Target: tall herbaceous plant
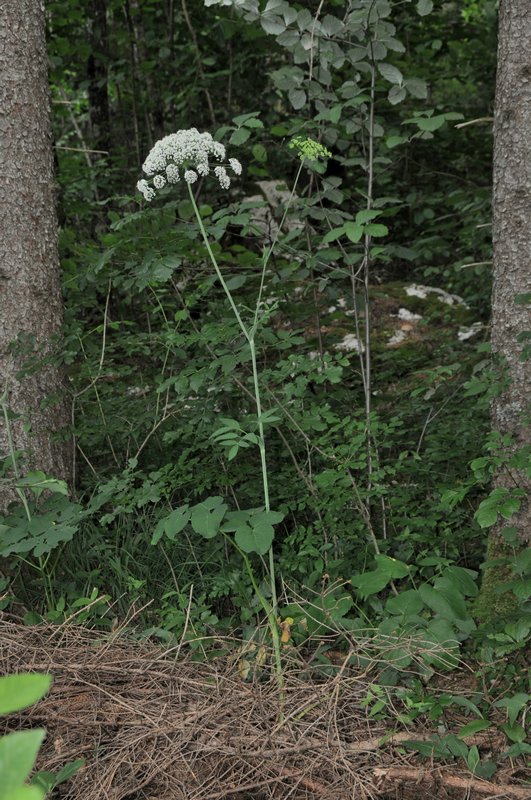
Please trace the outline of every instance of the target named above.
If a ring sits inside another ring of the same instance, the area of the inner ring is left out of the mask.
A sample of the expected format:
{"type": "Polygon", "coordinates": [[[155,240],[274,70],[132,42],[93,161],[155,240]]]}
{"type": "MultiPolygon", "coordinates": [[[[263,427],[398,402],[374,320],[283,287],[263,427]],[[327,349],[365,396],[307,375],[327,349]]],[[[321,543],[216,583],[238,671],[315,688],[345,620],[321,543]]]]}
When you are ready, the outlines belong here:
{"type": "MultiPolygon", "coordinates": [[[[190,523],[195,532],[208,539],[222,534],[241,554],[255,591],[267,618],[273,646],[277,676],[282,682],[282,669],[278,620],[278,605],[273,544],[275,533],[274,526],[283,520],[284,515],[271,509],[264,424],[272,421],[270,412],[262,413],[255,336],[266,316],[262,300],[267,264],[277,240],[263,253],[260,285],[253,310],[239,307],[229,288],[213,251],[198,208],[193,188],[199,178],[206,179],[213,176],[224,191],[230,187],[232,177],[242,174],[242,164],[235,158],[227,158],[225,145],[214,140],[210,133],[191,128],[168,135],[156,143],[143,164],[143,170],[147,177],[138,181],[137,187],[146,201],[153,201],[158,191],[168,186],[185,184],[209,258],[248,346],[251,361],[256,419],[256,432],[244,432],[236,420],[224,420],[225,424],[213,433],[213,439],[228,447],[228,460],[235,457],[240,447],[258,446],[263,488],[263,505],[257,508],[230,510],[223,496],[211,496],[193,507],[186,504],[172,511],[172,535],[190,523]],[[269,598],[260,590],[250,558],[251,553],[266,556],[270,590],[269,598]]],[[[297,137],[289,144],[299,153],[300,163],[290,200],[294,197],[295,187],[305,161],[330,156],[329,152],[319,143],[297,137]]],[[[164,535],[164,526],[160,526],[160,536],[164,535]]],[[[284,218],[289,208],[289,202],[284,212],[284,218]]]]}

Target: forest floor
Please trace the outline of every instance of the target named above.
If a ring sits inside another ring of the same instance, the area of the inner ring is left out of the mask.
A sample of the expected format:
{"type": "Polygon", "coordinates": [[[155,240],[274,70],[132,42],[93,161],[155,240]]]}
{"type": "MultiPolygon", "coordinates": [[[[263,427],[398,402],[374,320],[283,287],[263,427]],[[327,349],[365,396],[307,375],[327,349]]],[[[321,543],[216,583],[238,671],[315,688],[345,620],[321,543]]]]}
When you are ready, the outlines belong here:
{"type": "MultiPolygon", "coordinates": [[[[479,779],[458,762],[447,764],[420,757],[403,747],[404,740],[425,740],[434,734],[437,723],[416,722],[407,729],[395,719],[371,720],[364,702],[375,676],[347,666],[348,654],[336,665],[335,674],[324,675],[298,658],[287,662],[283,691],[264,666],[250,665],[235,646],[235,656],[196,661],[179,646],[165,649],[129,638],[123,631],[108,635],[73,625],[54,627],[27,627],[0,613],[0,669],[2,674],[28,671],[53,673],[54,683],[49,695],[35,706],[8,718],[3,732],[40,725],[48,730],[37,768],[57,773],[68,763],[84,758],[84,764],[73,777],[56,788],[51,797],[66,800],[298,800],[341,800],[441,798],[530,799],[529,788],[521,784],[525,773],[516,762],[503,762],[492,782],[479,779]]],[[[476,745],[482,755],[503,750],[502,734],[487,730],[465,740],[476,745]]]]}

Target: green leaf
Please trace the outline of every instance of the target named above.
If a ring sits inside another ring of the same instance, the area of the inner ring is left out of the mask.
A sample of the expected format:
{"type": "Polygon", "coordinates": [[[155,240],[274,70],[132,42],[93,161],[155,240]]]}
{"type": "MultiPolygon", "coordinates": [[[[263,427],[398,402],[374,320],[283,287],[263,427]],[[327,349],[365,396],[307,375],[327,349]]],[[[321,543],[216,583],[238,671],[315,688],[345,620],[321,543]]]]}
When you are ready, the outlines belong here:
{"type": "Polygon", "coordinates": [[[354,588],[358,590],[359,594],[364,598],[381,591],[387,586],[391,579],[390,577],[379,571],[370,571],[362,574],[353,576],[351,579],[351,583],[354,588]]]}
{"type": "Polygon", "coordinates": [[[393,86],[388,93],[388,100],[392,105],[396,105],[403,101],[406,97],[406,88],[399,86],[393,86]]]}
{"type": "Polygon", "coordinates": [[[345,226],[338,227],[340,228],[335,228],[330,231],[324,236],[322,240],[323,244],[327,244],[331,242],[336,240],[345,234],[345,226]]]}
{"type": "Polygon", "coordinates": [[[294,109],[298,110],[304,107],[307,101],[307,96],[305,91],[301,89],[291,89],[288,93],[288,97],[294,109]]]}
{"type": "Polygon", "coordinates": [[[401,614],[407,617],[419,614],[423,608],[424,604],[420,596],[416,590],[411,589],[400,592],[399,596],[390,597],[386,602],[385,608],[388,613],[395,614],[401,614]]]}
{"type": "Polygon", "coordinates": [[[255,144],[252,148],[252,156],[259,162],[264,164],[267,160],[267,152],[265,148],[262,144],[255,144]]]}
{"type": "Polygon", "coordinates": [[[410,78],[405,81],[405,86],[408,92],[413,96],[419,99],[427,99],[427,84],[424,80],[417,78],[410,78]]]}
{"type": "Polygon", "coordinates": [[[442,578],[448,578],[461,594],[472,597],[477,596],[479,589],[475,579],[477,576],[477,572],[458,566],[450,566],[445,569],[442,574],[442,578]]]}
{"type": "Polygon", "coordinates": [[[400,85],[403,80],[403,76],[400,70],[396,67],[390,64],[386,63],[378,63],[378,69],[381,75],[388,81],[394,84],[400,85]]]}
{"type": "Polygon", "coordinates": [[[375,555],[375,563],[376,561],[378,571],[384,574],[391,579],[398,579],[403,578],[409,575],[409,566],[404,562],[382,554],[375,555]]]}
{"type": "Polygon", "coordinates": [[[264,555],[269,551],[274,538],[274,529],[271,524],[262,523],[252,527],[248,525],[243,525],[236,530],[235,539],[239,547],[246,553],[256,553],[264,555]]]}
{"type": "Polygon", "coordinates": [[[433,9],[433,0],[418,0],[417,5],[417,13],[421,16],[425,16],[429,14],[433,9]]]}
{"type": "Polygon", "coordinates": [[[238,127],[244,126],[254,128],[259,128],[263,127],[263,123],[257,118],[260,112],[252,112],[241,115],[232,118],[232,122],[238,127]]]}
{"type": "Polygon", "coordinates": [[[358,243],[361,239],[364,233],[363,227],[353,222],[345,222],[344,229],[346,234],[350,241],[354,243],[358,243]]]}
{"type": "Polygon", "coordinates": [[[344,27],[344,23],[339,19],[327,13],[321,21],[321,28],[323,33],[327,36],[331,37],[337,35],[344,27]]]}
{"type": "Polygon", "coordinates": [[[491,527],[497,522],[498,513],[495,506],[493,507],[488,498],[481,502],[474,516],[481,528],[491,527]]]}
{"type": "Polygon", "coordinates": [[[270,510],[268,511],[259,511],[254,513],[252,517],[251,524],[253,526],[257,525],[266,524],[274,525],[279,523],[283,521],[285,517],[283,513],[270,510]]]}
{"type": "Polygon", "coordinates": [[[0,714],[5,715],[26,708],[41,699],[48,691],[52,682],[52,676],[38,673],[10,675],[0,678],[0,714]]]}
{"type": "Polygon", "coordinates": [[[452,627],[446,619],[439,618],[430,621],[428,628],[423,635],[425,639],[424,650],[421,655],[424,661],[438,669],[445,670],[455,669],[459,663],[459,644],[456,638],[456,635],[452,627]],[[429,649],[428,643],[439,646],[435,648],[429,649]]]}
{"type": "Polygon", "coordinates": [[[267,34],[274,35],[282,34],[286,29],[286,25],[281,17],[274,15],[266,15],[265,13],[260,16],[260,23],[263,29],[267,34]]]}
{"type": "Polygon", "coordinates": [[[467,745],[456,736],[453,734],[448,734],[441,739],[441,745],[452,755],[456,757],[461,757],[466,760],[468,756],[469,752],[467,745]]]}
{"type": "Polygon", "coordinates": [[[236,511],[228,511],[220,529],[225,532],[232,532],[238,530],[239,527],[243,525],[248,524],[253,512],[246,510],[240,510],[236,511]]]}
{"type": "Polygon", "coordinates": [[[188,505],[186,505],[171,512],[164,520],[164,530],[168,538],[173,541],[178,533],[182,531],[188,523],[190,519],[190,513],[188,505]]]}
{"type": "Polygon", "coordinates": [[[491,727],[491,723],[487,720],[483,719],[477,719],[479,720],[474,720],[467,724],[462,727],[457,734],[460,739],[464,739],[490,727],[491,727]]]}
{"type": "Polygon", "coordinates": [[[363,225],[368,222],[382,215],[382,211],[365,209],[357,212],[355,219],[355,225],[363,225]]]}
{"type": "Polygon", "coordinates": [[[367,235],[378,238],[379,237],[387,236],[389,232],[387,226],[380,224],[376,224],[372,223],[365,226],[364,233],[367,235]]]}
{"type": "Polygon", "coordinates": [[[423,602],[437,614],[447,620],[453,621],[457,616],[454,610],[446,598],[438,591],[428,584],[424,583],[420,585],[418,590],[423,602]]]}
{"type": "Polygon", "coordinates": [[[512,724],[510,723],[501,724],[500,728],[506,735],[510,740],[516,743],[521,743],[525,742],[526,736],[526,732],[523,727],[523,726],[516,722],[512,724]]]}
{"type": "Polygon", "coordinates": [[[229,143],[235,145],[240,145],[244,143],[249,139],[250,135],[250,131],[246,128],[243,127],[233,131],[229,140],[229,143]]]}
{"type": "Polygon", "coordinates": [[[44,792],[39,787],[31,785],[23,785],[9,792],[9,796],[4,796],[0,789],[0,800],[42,800],[44,796],[44,792]]]}
{"type": "Polygon", "coordinates": [[[227,509],[227,505],[223,502],[223,498],[215,496],[210,498],[192,508],[190,522],[195,532],[207,539],[214,538],[219,531],[221,523],[227,509]]]}
{"type": "Polygon", "coordinates": [[[501,708],[507,708],[508,714],[508,719],[510,724],[515,724],[518,715],[527,705],[531,699],[531,695],[523,693],[517,693],[510,697],[506,697],[499,700],[494,703],[494,707],[501,708]]]}
{"type": "Polygon", "coordinates": [[[467,765],[471,772],[475,773],[476,769],[480,762],[480,758],[479,751],[477,746],[473,746],[468,753],[466,760],[467,765]]]}
{"type": "Polygon", "coordinates": [[[35,729],[30,731],[16,732],[0,738],[0,800],[10,800],[11,792],[19,787],[27,778],[34,766],[40,746],[45,736],[45,729],[35,729]]]}
{"type": "Polygon", "coordinates": [[[385,143],[388,149],[392,149],[398,146],[407,142],[408,141],[407,137],[399,136],[391,136],[386,139],[385,143]]]}

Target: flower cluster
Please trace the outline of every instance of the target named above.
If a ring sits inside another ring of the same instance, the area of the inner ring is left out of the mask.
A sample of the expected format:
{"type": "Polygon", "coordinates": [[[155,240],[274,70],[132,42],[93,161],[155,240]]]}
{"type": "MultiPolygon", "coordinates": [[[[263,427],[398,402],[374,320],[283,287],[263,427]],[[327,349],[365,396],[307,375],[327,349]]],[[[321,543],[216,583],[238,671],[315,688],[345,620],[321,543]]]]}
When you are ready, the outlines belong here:
{"type": "Polygon", "coordinates": [[[324,146],[320,143],[310,138],[304,138],[300,136],[296,136],[289,142],[288,147],[291,149],[295,149],[302,160],[316,161],[320,158],[328,158],[332,157],[332,153],[324,146]]]}
{"type": "MultiPolygon", "coordinates": [[[[200,133],[195,127],[171,134],[156,142],[143,164],[143,171],[152,181],[152,185],[145,179],[138,181],[137,188],[148,202],[154,198],[157,189],[161,189],[167,184],[176,184],[182,177],[187,184],[194,184],[199,178],[209,176],[211,169],[209,159],[213,158],[219,162],[223,162],[226,156],[226,150],[223,144],[216,142],[209,132],[200,133]]],[[[229,189],[231,180],[225,166],[218,164],[214,169],[214,173],[223,189],[229,189]]],[[[229,158],[228,165],[235,175],[240,175],[243,168],[237,159],[229,158]]]]}

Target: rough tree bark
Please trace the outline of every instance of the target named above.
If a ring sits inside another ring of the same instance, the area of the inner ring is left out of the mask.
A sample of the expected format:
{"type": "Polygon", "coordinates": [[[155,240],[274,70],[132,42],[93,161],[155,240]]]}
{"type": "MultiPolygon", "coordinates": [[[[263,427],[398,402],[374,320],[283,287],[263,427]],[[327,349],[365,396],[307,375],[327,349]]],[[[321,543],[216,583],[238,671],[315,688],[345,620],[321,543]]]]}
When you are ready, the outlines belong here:
{"type": "MultiPolygon", "coordinates": [[[[48,357],[60,335],[62,323],[62,303],[59,276],[53,162],[44,11],[40,0],[0,0],[0,396],[7,387],[7,399],[10,409],[17,417],[11,424],[14,447],[25,452],[26,465],[60,478],[68,477],[68,447],[56,434],[69,422],[65,388],[60,369],[49,362],[31,373],[19,374],[29,357],[48,357]]],[[[0,419],[0,458],[9,454],[8,430],[2,413],[0,419]]],[[[5,483],[0,483],[0,510],[14,497],[5,483]]]]}
{"type": "MultiPolygon", "coordinates": [[[[494,178],[493,203],[494,279],[492,301],[492,346],[507,369],[508,385],[491,403],[492,430],[513,436],[514,442],[508,453],[513,453],[531,443],[531,428],[529,424],[529,403],[531,396],[531,373],[528,362],[522,360],[523,342],[517,338],[531,329],[530,305],[515,302],[515,297],[531,290],[531,11],[529,0],[501,0],[499,14],[499,35],[494,126],[494,178]]],[[[520,510],[510,521],[499,524],[492,529],[489,540],[487,561],[508,553],[502,530],[509,525],[517,529],[520,543],[524,546],[531,541],[531,482],[523,470],[501,468],[494,480],[494,486],[512,489],[519,487],[528,491],[520,510]]],[[[510,577],[506,568],[493,566],[486,571],[479,603],[484,617],[493,617],[501,614],[511,606],[511,596],[496,594],[495,587],[510,577]]]]}

